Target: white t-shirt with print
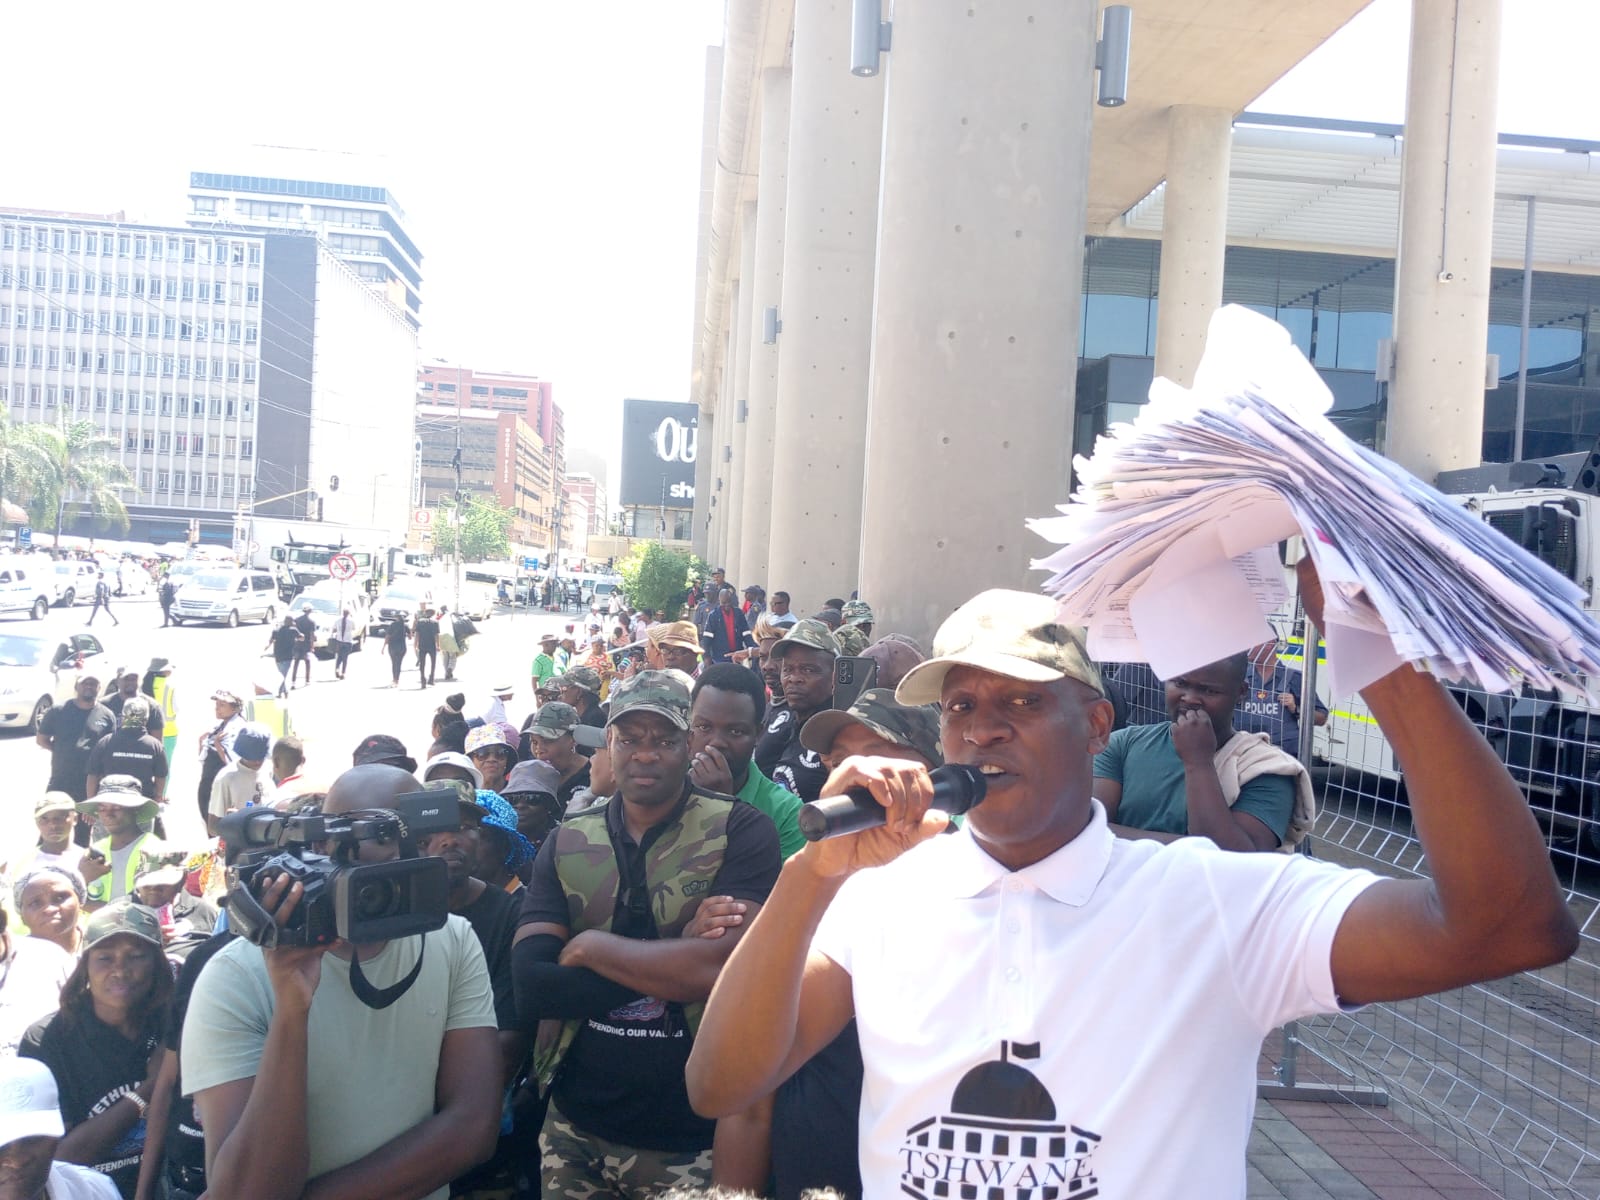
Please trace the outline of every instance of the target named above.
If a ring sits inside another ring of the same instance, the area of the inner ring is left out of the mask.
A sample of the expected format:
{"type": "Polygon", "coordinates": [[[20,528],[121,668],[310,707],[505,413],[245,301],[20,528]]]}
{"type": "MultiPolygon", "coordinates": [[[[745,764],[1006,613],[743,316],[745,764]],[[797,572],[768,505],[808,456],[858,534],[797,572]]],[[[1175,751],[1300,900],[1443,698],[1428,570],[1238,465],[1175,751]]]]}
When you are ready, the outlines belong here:
{"type": "Polygon", "coordinates": [[[849,972],[866,1074],[859,1127],[865,1199],[955,1200],[972,1184],[980,1198],[1097,1195],[1104,1200],[1140,1200],[1163,1196],[1245,1197],[1246,1149],[1256,1098],[1256,1064],[1263,1036],[1289,1019],[1338,1009],[1329,967],[1332,938],[1349,903],[1378,877],[1291,855],[1223,852],[1201,838],[1167,844],[1114,838],[1097,801],[1091,823],[1075,840],[1038,864],[1011,873],[981,850],[970,831],[934,838],[885,867],[861,872],[846,882],[822,919],[812,946],[849,972]]]}
{"type": "Polygon", "coordinates": [[[221,817],[252,804],[260,804],[270,785],[270,775],[264,781],[261,776],[262,767],[251,769],[236,758],[221,769],[213,782],[208,813],[214,817],[221,817]]]}

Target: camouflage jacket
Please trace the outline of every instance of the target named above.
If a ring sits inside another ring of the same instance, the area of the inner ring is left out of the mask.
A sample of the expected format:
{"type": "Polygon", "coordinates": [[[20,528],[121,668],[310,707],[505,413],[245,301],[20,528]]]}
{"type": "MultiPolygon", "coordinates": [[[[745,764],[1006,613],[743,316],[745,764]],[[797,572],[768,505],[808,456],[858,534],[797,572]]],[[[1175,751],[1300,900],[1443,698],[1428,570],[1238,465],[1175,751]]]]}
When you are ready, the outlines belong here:
{"type": "MultiPolygon", "coordinates": [[[[736,799],[694,789],[672,823],[653,838],[644,853],[644,873],[651,914],[659,938],[678,938],[712,888],[724,860],[728,815],[736,799]]],[[[567,898],[570,936],[586,930],[612,930],[623,882],[607,822],[609,801],[568,817],[555,831],[556,871],[567,898]]],[[[572,1018],[562,1023],[559,1039],[535,1047],[535,1071],[542,1087],[547,1087],[584,1022],[572,1018]]],[[[691,1035],[697,1030],[705,1004],[701,1002],[682,1005],[691,1035]]]]}

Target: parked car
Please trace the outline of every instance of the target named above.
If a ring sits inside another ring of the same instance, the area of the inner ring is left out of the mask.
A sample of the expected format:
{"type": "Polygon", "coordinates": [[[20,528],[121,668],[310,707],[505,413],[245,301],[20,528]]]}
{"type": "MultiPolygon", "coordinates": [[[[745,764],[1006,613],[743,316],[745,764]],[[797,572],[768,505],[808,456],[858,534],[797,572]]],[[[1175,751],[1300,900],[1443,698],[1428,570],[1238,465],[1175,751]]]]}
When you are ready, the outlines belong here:
{"type": "Polygon", "coordinates": [[[76,604],[92,603],[99,570],[94,563],[81,560],[60,560],[50,564],[52,570],[55,590],[53,604],[58,607],[70,607],[76,604]]]}
{"type": "Polygon", "coordinates": [[[244,620],[256,619],[269,624],[275,619],[278,601],[277,587],[272,575],[264,570],[215,566],[188,579],[178,590],[172,610],[173,621],[179,625],[188,620],[227,624],[235,628],[244,620]]]}
{"type": "Polygon", "coordinates": [[[87,632],[63,636],[31,632],[0,632],[0,727],[23,728],[35,734],[42,716],[54,705],[72,697],[83,670],[100,665],[95,661],[104,655],[104,646],[96,636],[87,632]]]}
{"type": "Polygon", "coordinates": [[[49,562],[28,557],[0,558],[0,613],[15,613],[26,612],[34,621],[43,618],[54,600],[54,573],[48,569],[49,562]]]}

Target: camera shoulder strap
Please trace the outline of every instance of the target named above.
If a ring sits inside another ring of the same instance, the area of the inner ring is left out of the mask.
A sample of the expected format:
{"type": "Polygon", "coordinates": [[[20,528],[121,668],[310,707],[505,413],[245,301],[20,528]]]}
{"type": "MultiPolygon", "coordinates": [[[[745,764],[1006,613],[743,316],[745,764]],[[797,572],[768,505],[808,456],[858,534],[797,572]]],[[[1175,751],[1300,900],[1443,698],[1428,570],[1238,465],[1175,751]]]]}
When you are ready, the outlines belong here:
{"type": "Polygon", "coordinates": [[[352,949],[350,979],[352,991],[363,1004],[372,1009],[381,1010],[390,1006],[403,996],[412,986],[420,974],[424,959],[426,944],[426,934],[420,934],[421,942],[416,963],[406,976],[394,984],[383,988],[376,987],[367,979],[361,967],[358,954],[352,949]]]}

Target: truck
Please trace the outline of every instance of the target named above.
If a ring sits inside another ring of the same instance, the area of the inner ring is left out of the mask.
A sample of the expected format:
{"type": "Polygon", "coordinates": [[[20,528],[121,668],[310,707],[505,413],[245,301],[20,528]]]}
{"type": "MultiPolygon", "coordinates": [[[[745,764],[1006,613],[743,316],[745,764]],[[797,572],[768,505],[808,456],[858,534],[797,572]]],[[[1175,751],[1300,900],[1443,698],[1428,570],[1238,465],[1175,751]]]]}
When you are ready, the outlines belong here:
{"type": "MultiPolygon", "coordinates": [[[[1600,853],[1600,708],[1529,687],[1501,694],[1449,683],[1449,691],[1505,763],[1556,844],[1567,843],[1583,853],[1600,853]]],[[[1600,612],[1595,586],[1600,567],[1600,446],[1595,451],[1529,463],[1498,464],[1441,473],[1436,485],[1486,522],[1582,588],[1586,595],[1584,607],[1592,616],[1600,612]]],[[[1314,755],[1329,771],[1344,772],[1399,789],[1403,786],[1393,752],[1359,696],[1334,699],[1321,695],[1331,714],[1326,725],[1316,730],[1314,755]]]]}
{"type": "Polygon", "coordinates": [[[358,573],[353,582],[371,592],[381,587],[388,577],[392,538],[386,530],[326,523],[255,517],[249,531],[250,540],[244,559],[245,565],[271,570],[277,579],[282,599],[286,601],[299,591],[329,577],[328,563],[335,554],[348,553],[357,561],[358,573]]]}

